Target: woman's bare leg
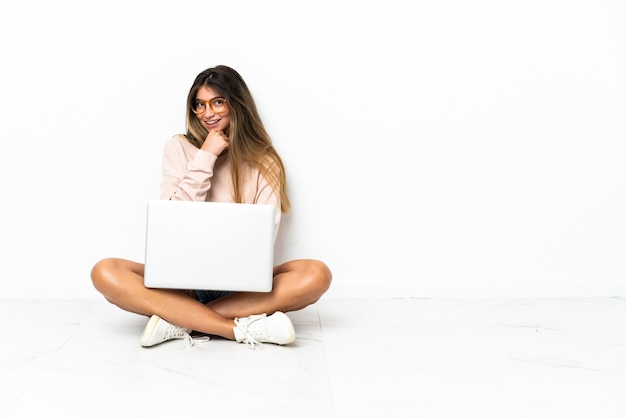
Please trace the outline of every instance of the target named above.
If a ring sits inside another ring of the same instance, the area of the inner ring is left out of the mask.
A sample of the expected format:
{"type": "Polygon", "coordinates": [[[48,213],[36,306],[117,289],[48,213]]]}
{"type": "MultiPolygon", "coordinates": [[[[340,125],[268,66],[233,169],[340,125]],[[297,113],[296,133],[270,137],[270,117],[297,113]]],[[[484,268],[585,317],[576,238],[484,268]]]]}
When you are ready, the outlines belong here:
{"type": "Polygon", "coordinates": [[[225,318],[185,293],[177,290],[145,288],[143,279],[144,265],[123,259],[108,258],[100,261],[94,266],[91,272],[91,276],[94,286],[110,302],[127,311],[147,316],[156,315],[175,325],[185,328],[230,339],[235,339],[233,329],[235,325],[233,319],[225,318]]]}
{"type": "Polygon", "coordinates": [[[268,293],[248,292],[236,293],[208,304],[211,309],[223,317],[228,318],[244,317],[255,314],[264,313],[271,314],[277,311],[288,312],[302,309],[307,306],[316,302],[329,288],[333,275],[325,264],[316,260],[293,260],[274,267],[274,281],[272,291],[268,293]]]}

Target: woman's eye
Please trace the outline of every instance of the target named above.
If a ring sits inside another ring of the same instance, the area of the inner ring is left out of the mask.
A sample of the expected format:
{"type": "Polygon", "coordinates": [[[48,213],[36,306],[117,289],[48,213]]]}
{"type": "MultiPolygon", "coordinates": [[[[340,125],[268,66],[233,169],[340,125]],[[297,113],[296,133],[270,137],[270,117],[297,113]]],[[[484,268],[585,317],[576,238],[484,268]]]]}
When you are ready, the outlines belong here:
{"type": "Polygon", "coordinates": [[[198,101],[196,101],[195,105],[195,109],[203,109],[205,105],[204,102],[198,101]]]}

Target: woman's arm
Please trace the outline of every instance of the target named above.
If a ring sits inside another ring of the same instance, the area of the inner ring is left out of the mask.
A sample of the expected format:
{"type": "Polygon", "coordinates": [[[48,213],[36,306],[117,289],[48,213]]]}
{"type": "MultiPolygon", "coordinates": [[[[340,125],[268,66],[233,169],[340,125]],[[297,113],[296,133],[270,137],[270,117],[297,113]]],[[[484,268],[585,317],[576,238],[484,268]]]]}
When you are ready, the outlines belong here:
{"type": "Polygon", "coordinates": [[[165,143],[163,157],[163,173],[161,187],[161,199],[170,200],[182,200],[205,201],[209,190],[217,157],[211,153],[201,150],[194,150],[196,155],[181,141],[186,141],[185,137],[175,136],[165,143]]]}

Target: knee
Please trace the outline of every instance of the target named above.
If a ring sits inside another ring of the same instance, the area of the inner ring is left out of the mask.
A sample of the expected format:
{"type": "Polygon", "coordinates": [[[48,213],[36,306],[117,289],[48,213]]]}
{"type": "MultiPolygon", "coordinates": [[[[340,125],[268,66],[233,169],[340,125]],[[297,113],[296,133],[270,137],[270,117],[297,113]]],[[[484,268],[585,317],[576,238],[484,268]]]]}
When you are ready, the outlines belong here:
{"type": "Polygon", "coordinates": [[[108,294],[116,287],[116,276],[115,272],[117,268],[117,264],[116,259],[110,258],[99,260],[92,268],[90,274],[92,282],[95,288],[106,296],[108,294]]]}
{"type": "Polygon", "coordinates": [[[332,281],[332,273],[328,266],[323,262],[319,260],[303,260],[304,264],[303,275],[305,277],[309,287],[312,291],[318,295],[318,298],[329,289],[332,281]]]}
{"type": "Polygon", "coordinates": [[[318,282],[323,286],[324,292],[329,289],[332,281],[332,273],[329,267],[321,261],[317,260],[315,261],[316,265],[316,270],[318,278],[318,282]]]}
{"type": "Polygon", "coordinates": [[[332,280],[332,273],[326,264],[318,260],[308,259],[301,259],[297,260],[292,260],[275,267],[274,273],[275,279],[273,293],[277,299],[284,303],[279,309],[286,311],[293,311],[301,309],[311,304],[316,303],[329,288],[332,280]]]}

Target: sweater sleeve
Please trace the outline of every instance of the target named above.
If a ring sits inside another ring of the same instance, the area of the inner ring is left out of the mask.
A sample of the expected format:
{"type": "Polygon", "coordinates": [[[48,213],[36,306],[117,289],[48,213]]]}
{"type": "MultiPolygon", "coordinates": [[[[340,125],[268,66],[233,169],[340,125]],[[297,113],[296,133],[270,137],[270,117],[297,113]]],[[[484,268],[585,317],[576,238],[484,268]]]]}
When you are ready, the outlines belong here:
{"type": "Polygon", "coordinates": [[[199,149],[189,161],[185,154],[185,150],[179,137],[173,137],[164,145],[163,162],[163,173],[161,187],[161,199],[168,200],[180,200],[205,201],[210,188],[213,175],[213,171],[217,157],[212,154],[199,149]]]}

